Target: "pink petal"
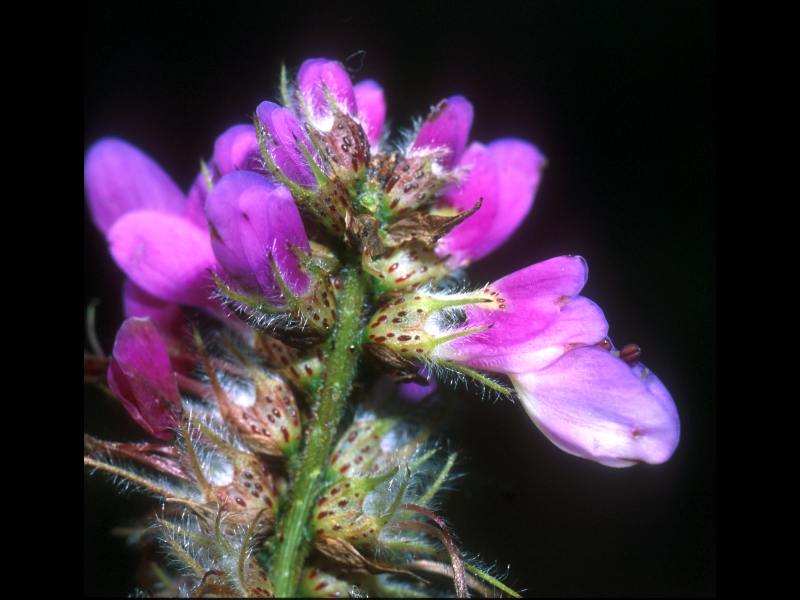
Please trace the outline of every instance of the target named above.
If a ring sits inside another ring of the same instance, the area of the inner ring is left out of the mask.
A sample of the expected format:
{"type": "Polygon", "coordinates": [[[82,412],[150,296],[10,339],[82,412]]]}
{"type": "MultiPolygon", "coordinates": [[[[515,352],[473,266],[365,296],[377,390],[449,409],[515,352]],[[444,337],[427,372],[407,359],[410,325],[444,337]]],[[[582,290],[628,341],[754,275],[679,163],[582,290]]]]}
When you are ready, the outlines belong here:
{"type": "Polygon", "coordinates": [[[274,164],[288,179],[302,186],[311,187],[315,186],[316,182],[314,175],[302,149],[303,147],[312,157],[316,156],[312,143],[300,123],[292,112],[272,102],[264,101],[256,109],[257,116],[267,133],[267,148],[274,164]]]}
{"type": "Polygon", "coordinates": [[[353,86],[358,112],[358,117],[366,133],[371,146],[376,147],[381,140],[386,113],[386,104],[383,90],[378,83],[372,80],[365,80],[353,86]]]}
{"type": "Polygon", "coordinates": [[[169,213],[180,214],[183,209],[185,200],[182,192],[170,177],[151,159],[138,149],[124,141],[113,138],[106,138],[96,143],[90,148],[85,161],[85,185],[90,208],[94,222],[105,235],[116,220],[129,211],[144,209],[151,209],[169,213]]]}
{"type": "Polygon", "coordinates": [[[202,172],[198,174],[188,192],[187,202],[182,213],[183,217],[205,231],[208,231],[208,224],[205,216],[204,207],[206,197],[208,193],[208,188],[204,174],[202,172]]]}
{"type": "Polygon", "coordinates": [[[229,128],[215,140],[212,162],[217,175],[223,176],[234,171],[243,170],[261,170],[261,160],[258,142],[254,126],[250,124],[239,124],[229,128]]]}
{"type": "Polygon", "coordinates": [[[570,301],[554,315],[530,313],[529,319],[509,319],[505,321],[495,321],[491,329],[446,343],[435,351],[436,356],[450,359],[474,368],[506,374],[523,373],[546,367],[577,345],[592,345],[598,343],[607,335],[608,325],[602,310],[592,301],[579,295],[570,301]]]}
{"type": "Polygon", "coordinates": [[[300,296],[308,287],[308,277],[300,270],[296,256],[289,250],[289,243],[306,252],[311,251],[301,217],[289,191],[284,186],[271,183],[263,176],[242,170],[223,177],[210,194],[206,203],[207,216],[214,229],[212,244],[215,255],[226,272],[240,284],[252,292],[260,290],[269,297],[279,297],[280,289],[275,280],[269,258],[274,257],[278,270],[290,289],[300,296]]]}
{"type": "Polygon", "coordinates": [[[418,133],[413,144],[412,149],[435,148],[445,148],[448,152],[443,161],[443,165],[448,168],[456,164],[461,157],[467,142],[473,118],[473,108],[470,102],[462,96],[451,96],[438,104],[428,116],[418,133]]]}
{"type": "Polygon", "coordinates": [[[342,65],[338,62],[325,59],[309,59],[302,64],[297,77],[297,87],[311,113],[311,117],[314,125],[321,129],[329,130],[333,123],[329,118],[332,114],[329,98],[338,105],[340,110],[352,116],[356,115],[357,111],[356,98],[350,77],[342,65]]]}
{"type": "MultiPolygon", "coordinates": [[[[476,304],[465,307],[467,318],[464,328],[488,326],[490,330],[482,334],[486,344],[500,348],[505,348],[527,341],[550,325],[569,300],[578,294],[585,284],[588,276],[588,268],[584,259],[576,256],[562,256],[538,263],[515,272],[488,286],[487,291],[493,295],[494,301],[487,305],[476,304]]],[[[472,344],[477,343],[470,337],[454,344],[472,344]]]]}
{"type": "Polygon", "coordinates": [[[137,286],[131,280],[125,280],[123,288],[123,304],[125,317],[149,318],[165,337],[174,339],[179,337],[184,322],[182,310],[178,304],[162,300],[149,294],[137,286]]]}
{"type": "Polygon", "coordinates": [[[130,318],[125,321],[117,334],[108,373],[109,386],[135,421],[151,434],[162,439],[169,439],[174,436],[175,417],[174,412],[180,409],[181,403],[175,376],[171,366],[166,345],[150,319],[130,318]]]}
{"type": "Polygon", "coordinates": [[[150,210],[130,212],[118,220],[108,233],[112,256],[120,267],[135,284],[150,294],[162,300],[201,307],[213,307],[217,305],[209,299],[214,287],[208,272],[216,263],[208,235],[199,228],[183,218],[150,210]]]}
{"type": "Polygon", "coordinates": [[[458,185],[451,188],[443,195],[443,203],[457,209],[461,212],[472,208],[478,200],[483,199],[480,209],[451,231],[440,239],[436,247],[437,255],[450,257],[450,262],[454,267],[461,266],[471,260],[475,254],[474,249],[484,244],[487,233],[491,228],[497,216],[499,193],[497,171],[494,160],[485,146],[477,142],[470,145],[462,157],[459,166],[469,170],[458,185]]]}
{"type": "Polygon", "coordinates": [[[498,171],[499,191],[497,216],[482,243],[473,248],[473,260],[481,258],[502,244],[516,229],[526,217],[532,206],[546,160],[536,147],[522,140],[509,138],[495,141],[488,146],[497,166],[498,171]]]}
{"type": "Polygon", "coordinates": [[[568,453],[614,467],[624,467],[640,462],[659,464],[669,459],[676,449],[680,435],[680,425],[676,407],[669,394],[659,380],[643,367],[633,369],[607,351],[596,347],[582,347],[569,352],[546,369],[513,376],[512,381],[526,410],[536,425],[557,446],[568,453]]]}

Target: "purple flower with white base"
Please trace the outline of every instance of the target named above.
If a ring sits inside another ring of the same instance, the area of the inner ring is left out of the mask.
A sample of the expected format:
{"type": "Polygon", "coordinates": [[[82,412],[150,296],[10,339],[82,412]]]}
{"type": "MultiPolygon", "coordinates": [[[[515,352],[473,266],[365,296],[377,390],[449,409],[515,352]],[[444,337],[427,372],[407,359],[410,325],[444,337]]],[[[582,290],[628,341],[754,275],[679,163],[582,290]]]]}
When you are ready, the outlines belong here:
{"type": "Polygon", "coordinates": [[[152,321],[146,318],[129,318],[123,324],[116,337],[108,371],[108,383],[112,391],[121,402],[129,414],[142,428],[155,437],[166,440],[173,437],[176,423],[175,414],[181,407],[180,396],[174,372],[171,365],[166,345],[152,321]]]}
{"type": "Polygon", "coordinates": [[[301,107],[309,122],[317,129],[323,131],[330,131],[334,123],[334,112],[338,111],[354,117],[358,111],[356,99],[351,79],[340,63],[324,59],[310,59],[303,63],[297,75],[297,88],[301,101],[301,107]]]}

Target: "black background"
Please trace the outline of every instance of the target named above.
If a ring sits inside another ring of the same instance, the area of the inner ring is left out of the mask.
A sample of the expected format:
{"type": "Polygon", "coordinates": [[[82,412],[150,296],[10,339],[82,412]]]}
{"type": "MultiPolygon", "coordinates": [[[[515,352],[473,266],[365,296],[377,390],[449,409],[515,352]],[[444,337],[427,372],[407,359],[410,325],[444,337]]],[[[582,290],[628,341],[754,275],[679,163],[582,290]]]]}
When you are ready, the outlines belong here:
{"type": "MultiPolygon", "coordinates": [[[[561,2],[396,4],[385,7],[317,8],[310,4],[240,3],[87,4],[85,11],[85,148],[102,136],[117,134],[150,153],[184,189],[193,181],[200,157],[208,158],[215,136],[231,124],[247,121],[260,100],[275,99],[280,63],[296,68],[305,58],[323,56],[346,61],[356,79],[375,78],[385,87],[391,124],[402,127],[446,95],[463,92],[476,107],[472,138],[486,142],[509,134],[533,141],[550,160],[531,215],[508,244],[470,269],[473,282],[480,283],[564,252],[587,257],[591,278],[583,293],[604,307],[615,343],[638,342],[648,364],[672,392],[682,419],[682,441],[673,459],[665,465],[613,470],[560,453],[539,433],[517,405],[485,402],[463,393],[448,430],[452,447],[462,451],[461,478],[442,509],[467,551],[512,568],[509,582],[531,595],[660,595],[691,596],[715,594],[716,556],[714,57],[715,16],[712,2],[561,2]]],[[[84,593],[126,595],[134,585],[136,555],[109,531],[149,506],[137,496],[119,497],[105,478],[84,478],[84,593]]],[[[120,277],[106,251],[104,242],[85,214],[84,302],[100,297],[99,334],[107,350],[120,321],[120,277]]],[[[84,407],[87,432],[122,439],[141,435],[116,405],[90,392],[84,407]]]]}

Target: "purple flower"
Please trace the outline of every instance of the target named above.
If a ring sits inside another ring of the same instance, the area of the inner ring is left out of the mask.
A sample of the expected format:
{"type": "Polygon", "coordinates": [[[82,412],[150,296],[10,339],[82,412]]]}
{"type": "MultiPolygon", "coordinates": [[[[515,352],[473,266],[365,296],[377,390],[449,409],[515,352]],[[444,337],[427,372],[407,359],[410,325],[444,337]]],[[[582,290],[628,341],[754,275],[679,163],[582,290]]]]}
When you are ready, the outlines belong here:
{"type": "Polygon", "coordinates": [[[353,86],[358,113],[358,119],[364,129],[373,151],[376,152],[383,135],[383,130],[386,114],[386,105],[383,90],[378,83],[372,80],[365,80],[353,86]]]}
{"type": "Polygon", "coordinates": [[[274,260],[278,272],[294,296],[303,296],[309,288],[309,278],[299,267],[298,260],[290,245],[308,254],[310,250],[309,242],[298,210],[287,188],[270,182],[264,177],[254,173],[243,171],[230,174],[222,178],[209,195],[206,205],[206,213],[212,229],[212,249],[224,272],[248,293],[259,293],[273,300],[280,297],[281,289],[276,281],[270,261],[274,260]]]}
{"type": "Polygon", "coordinates": [[[264,101],[256,108],[256,114],[267,135],[266,140],[267,151],[276,169],[292,182],[307,188],[314,187],[317,183],[312,168],[307,157],[311,157],[318,165],[320,162],[313,145],[299,120],[289,109],[281,107],[273,102],[264,101]]]}
{"type": "Polygon", "coordinates": [[[614,467],[626,467],[640,462],[658,464],[667,461],[675,451],[680,437],[680,423],[675,405],[669,393],[658,378],[640,363],[631,366],[607,350],[592,346],[572,350],[546,368],[512,376],[512,381],[525,409],[539,429],[558,447],[568,453],[614,467]]]}
{"type": "Polygon", "coordinates": [[[676,408],[667,390],[651,372],[638,363],[632,366],[618,357],[618,352],[596,347],[606,339],[608,324],[598,305],[579,295],[587,279],[586,263],[582,258],[563,256],[533,265],[505,277],[474,294],[464,294],[491,301],[468,304],[464,309],[466,320],[456,331],[447,331],[448,337],[459,332],[468,334],[439,344],[432,352],[432,357],[475,368],[509,375],[528,413],[536,425],[560,448],[570,453],[613,467],[629,466],[637,462],[658,463],[666,461],[677,447],[680,426],[676,408]]]}
{"type": "Polygon", "coordinates": [[[467,173],[459,183],[446,190],[439,205],[445,207],[450,206],[462,212],[471,208],[480,197],[483,201],[480,209],[449,233],[439,240],[436,250],[440,256],[449,256],[452,266],[463,266],[490,253],[508,239],[525,218],[531,209],[546,160],[536,147],[522,140],[507,138],[493,142],[486,147],[474,142],[460,160],[458,167],[467,169],[467,173]]]}
{"type": "Polygon", "coordinates": [[[356,98],[351,80],[341,63],[325,59],[309,59],[302,64],[297,77],[297,85],[304,111],[309,122],[316,128],[322,131],[329,131],[333,125],[334,111],[339,111],[355,117],[358,112],[356,98]]]}
{"type": "Polygon", "coordinates": [[[107,375],[110,388],[134,420],[151,435],[161,439],[174,438],[175,414],[182,407],[175,375],[172,369],[166,345],[152,321],[146,318],[128,318],[117,333],[107,375]]]}
{"type": "Polygon", "coordinates": [[[204,208],[209,189],[209,185],[213,186],[221,177],[235,171],[244,170],[264,172],[263,162],[260,155],[257,137],[254,126],[250,124],[239,124],[230,127],[215,140],[213,154],[207,166],[207,173],[200,172],[189,190],[187,216],[191,216],[192,220],[205,227],[206,223],[204,208]]]}
{"type": "Polygon", "coordinates": [[[453,96],[441,101],[434,107],[417,133],[411,147],[411,151],[421,151],[440,150],[444,152],[441,162],[444,167],[449,168],[456,164],[463,153],[471,127],[474,113],[471,103],[462,96],[453,96]]]}
{"type": "Polygon", "coordinates": [[[98,228],[106,234],[119,217],[133,210],[148,209],[181,216],[186,206],[186,198],[171,178],[150,158],[132,145],[116,138],[106,138],[93,145],[88,152],[85,162],[85,185],[92,217],[98,228]]]}
{"type": "Polygon", "coordinates": [[[214,144],[214,150],[210,165],[214,173],[218,178],[233,172],[242,170],[257,171],[263,171],[255,129],[252,124],[238,124],[229,128],[218,137],[214,144]]]}
{"type": "Polygon", "coordinates": [[[179,305],[174,303],[165,301],[149,294],[137,286],[131,280],[125,280],[123,287],[123,306],[125,318],[137,317],[150,319],[164,336],[171,340],[178,340],[183,326],[183,316],[179,305]]]}
{"type": "Polygon", "coordinates": [[[88,199],[94,221],[108,239],[112,255],[118,265],[138,288],[158,300],[207,308],[216,307],[209,299],[213,286],[208,270],[216,264],[210,243],[205,219],[197,213],[197,207],[184,196],[172,180],[157,164],[135,147],[116,139],[104,139],[92,146],[85,161],[85,179],[88,199]]]}
{"type": "Polygon", "coordinates": [[[210,298],[213,288],[210,271],[216,264],[208,233],[184,218],[151,210],[139,210],[128,213],[116,221],[108,234],[111,253],[117,264],[135,284],[156,298],[172,302],[205,308],[212,308],[216,306],[210,298]]]}
{"type": "Polygon", "coordinates": [[[474,294],[463,294],[469,297],[478,297],[490,301],[468,305],[464,309],[466,320],[459,330],[464,331],[480,328],[485,330],[443,343],[433,351],[434,357],[451,360],[473,368],[503,373],[525,373],[548,365],[575,346],[596,344],[606,337],[608,325],[601,309],[587,298],[578,295],[586,283],[588,272],[585,260],[580,257],[562,256],[533,265],[502,278],[474,294]]]}

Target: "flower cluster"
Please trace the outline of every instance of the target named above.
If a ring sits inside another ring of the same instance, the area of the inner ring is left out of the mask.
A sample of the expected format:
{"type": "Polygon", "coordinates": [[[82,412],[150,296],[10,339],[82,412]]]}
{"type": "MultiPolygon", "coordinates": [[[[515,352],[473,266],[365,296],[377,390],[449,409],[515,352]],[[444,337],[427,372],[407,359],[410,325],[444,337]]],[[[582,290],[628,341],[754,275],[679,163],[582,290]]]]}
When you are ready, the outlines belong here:
{"type": "Polygon", "coordinates": [[[608,337],[608,324],[600,307],[581,294],[589,272],[584,258],[564,255],[527,267],[475,290],[465,285],[464,269],[505,243],[532,208],[546,159],[533,144],[514,138],[468,143],[474,108],[462,95],[443,99],[393,146],[385,129],[386,105],[382,88],[371,79],[354,84],[340,62],[314,58],[302,64],[293,83],[282,77],[282,105],[266,100],[257,106],[252,124],[237,124],[221,134],[187,195],[145,154],[122,140],[103,139],[90,148],[85,165],[86,191],[94,222],[107,238],[112,257],[126,275],[124,324],[106,361],[108,386],[134,420],[159,443],[121,444],[85,437],[85,461],[180,504],[184,511],[158,519],[162,539],[184,568],[163,592],[258,596],[297,592],[313,595],[415,591],[398,582],[399,574],[418,569],[451,575],[459,595],[491,586],[514,593],[476,565],[465,565],[441,519],[428,506],[451,471],[454,456],[439,469],[427,428],[396,414],[421,409],[398,400],[372,412],[363,410],[333,445],[324,432],[336,430],[348,398],[361,356],[395,381],[431,385],[430,375],[454,373],[511,397],[513,391],[494,378],[507,377],[532,422],[561,450],[612,467],[667,461],[679,442],[679,420],[671,396],[656,376],[639,362],[640,350],[632,344],[617,350],[608,337]],[[317,554],[304,566],[296,526],[309,532],[317,554]]]}

